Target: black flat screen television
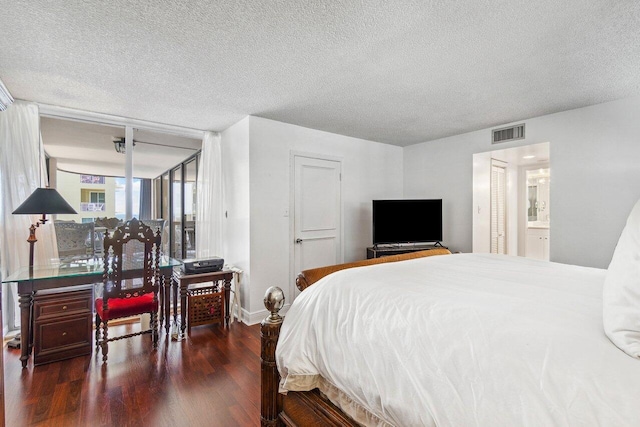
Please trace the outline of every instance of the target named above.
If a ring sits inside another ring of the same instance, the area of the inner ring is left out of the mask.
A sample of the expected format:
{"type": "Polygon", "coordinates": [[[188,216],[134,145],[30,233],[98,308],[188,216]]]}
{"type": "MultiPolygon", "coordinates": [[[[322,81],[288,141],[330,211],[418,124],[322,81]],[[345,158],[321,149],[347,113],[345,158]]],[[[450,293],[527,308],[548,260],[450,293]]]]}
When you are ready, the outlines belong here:
{"type": "Polygon", "coordinates": [[[421,200],[373,200],[373,244],[424,243],[442,241],[442,199],[423,199],[421,200]]]}

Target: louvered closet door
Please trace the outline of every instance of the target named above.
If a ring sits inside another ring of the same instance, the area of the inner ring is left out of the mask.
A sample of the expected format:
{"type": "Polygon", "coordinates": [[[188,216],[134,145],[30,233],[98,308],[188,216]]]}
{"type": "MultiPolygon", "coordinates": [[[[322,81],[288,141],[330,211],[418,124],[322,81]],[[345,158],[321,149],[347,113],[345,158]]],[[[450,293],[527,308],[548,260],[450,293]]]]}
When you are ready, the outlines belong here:
{"type": "Polygon", "coordinates": [[[491,171],[491,253],[502,254],[506,254],[507,250],[506,245],[506,237],[507,232],[506,225],[506,164],[500,161],[492,160],[491,171]]]}

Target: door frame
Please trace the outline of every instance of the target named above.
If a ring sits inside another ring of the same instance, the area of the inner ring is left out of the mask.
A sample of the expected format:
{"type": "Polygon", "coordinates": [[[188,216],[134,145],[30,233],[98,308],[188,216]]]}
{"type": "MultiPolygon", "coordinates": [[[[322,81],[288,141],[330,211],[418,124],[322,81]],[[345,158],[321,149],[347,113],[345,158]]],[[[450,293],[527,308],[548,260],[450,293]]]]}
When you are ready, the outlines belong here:
{"type": "Polygon", "coordinates": [[[340,230],[339,235],[340,239],[339,252],[339,263],[344,262],[344,210],[343,181],[342,176],[344,172],[343,167],[343,158],[329,155],[299,151],[290,150],[289,167],[289,208],[285,216],[289,216],[289,289],[287,297],[289,298],[289,305],[293,302],[295,296],[296,284],[296,277],[300,272],[295,271],[295,199],[295,157],[303,157],[313,159],[338,162],[340,165],[340,177],[339,184],[340,196],[339,211],[340,230]]]}

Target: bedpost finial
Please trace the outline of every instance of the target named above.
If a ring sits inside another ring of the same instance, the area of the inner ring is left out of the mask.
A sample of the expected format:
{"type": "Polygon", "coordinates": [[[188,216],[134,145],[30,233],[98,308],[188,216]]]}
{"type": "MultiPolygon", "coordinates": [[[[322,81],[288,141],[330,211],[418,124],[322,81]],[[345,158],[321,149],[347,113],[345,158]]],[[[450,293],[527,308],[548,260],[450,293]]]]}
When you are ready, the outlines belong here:
{"type": "Polygon", "coordinates": [[[267,320],[274,321],[281,321],[281,317],[279,314],[280,309],[283,307],[285,300],[284,291],[283,293],[282,289],[276,286],[272,286],[266,291],[264,299],[264,304],[267,309],[271,314],[267,320]]]}

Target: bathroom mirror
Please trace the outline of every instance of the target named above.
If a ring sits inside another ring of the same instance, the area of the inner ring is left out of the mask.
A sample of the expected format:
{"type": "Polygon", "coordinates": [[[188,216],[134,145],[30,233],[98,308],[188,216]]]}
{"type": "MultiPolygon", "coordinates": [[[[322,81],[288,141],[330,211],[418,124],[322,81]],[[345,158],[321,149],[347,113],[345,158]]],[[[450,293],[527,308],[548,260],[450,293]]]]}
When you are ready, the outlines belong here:
{"type": "Polygon", "coordinates": [[[537,211],[537,203],[538,205],[537,195],[538,189],[537,185],[528,185],[527,196],[527,211],[528,221],[537,221],[538,212],[537,211]]]}
{"type": "Polygon", "coordinates": [[[544,168],[540,169],[526,170],[527,192],[527,227],[545,228],[549,226],[550,216],[550,172],[549,168],[544,168]]]}

